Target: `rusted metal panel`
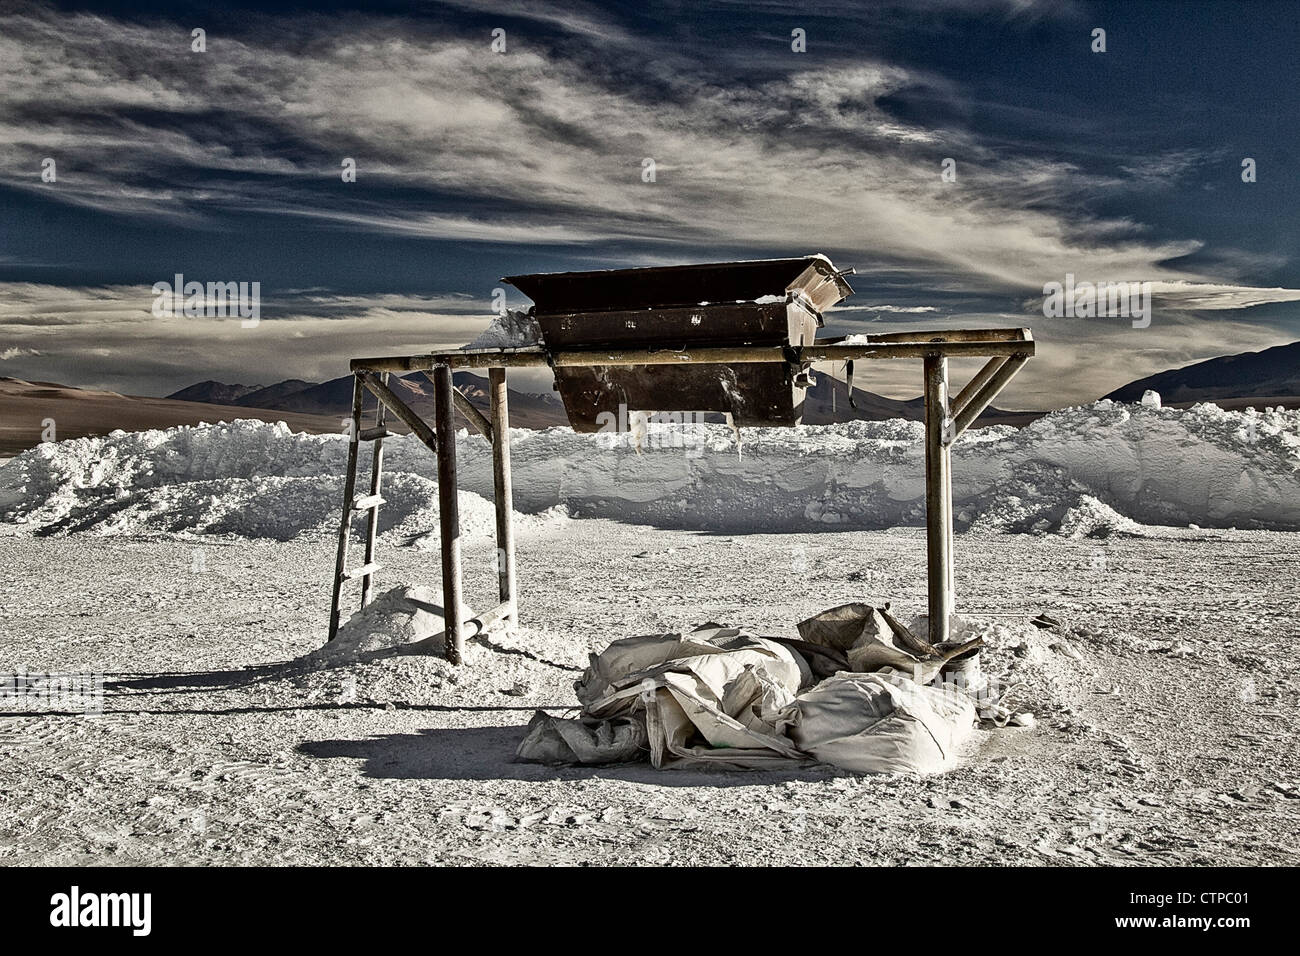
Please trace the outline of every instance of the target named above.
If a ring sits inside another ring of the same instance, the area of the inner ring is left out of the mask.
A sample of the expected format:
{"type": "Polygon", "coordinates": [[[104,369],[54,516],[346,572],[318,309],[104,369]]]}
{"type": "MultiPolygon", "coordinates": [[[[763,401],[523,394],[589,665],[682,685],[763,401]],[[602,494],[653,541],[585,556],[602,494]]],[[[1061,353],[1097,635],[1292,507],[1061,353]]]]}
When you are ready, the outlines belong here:
{"type": "Polygon", "coordinates": [[[619,347],[648,344],[676,348],[691,346],[757,344],[810,344],[822,322],[820,316],[800,301],[773,302],[595,312],[559,313],[537,316],[545,344],[551,349],[619,347]]]}
{"type": "Polygon", "coordinates": [[[774,363],[738,363],[726,365],[668,366],[604,366],[556,368],[556,382],[572,426],[576,431],[627,430],[629,411],[672,412],[730,412],[737,426],[772,426],[797,424],[802,414],[804,390],[794,387],[787,365],[774,363]]]}
{"type": "Polygon", "coordinates": [[[628,364],[612,360],[615,353],[632,350],[687,352],[693,349],[761,347],[798,348],[813,344],[822,322],[821,311],[853,292],[828,258],[819,255],[788,259],[702,264],[657,268],[515,276],[506,279],[532,298],[543,344],[555,366],[556,384],[572,426],[580,432],[627,426],[628,412],[729,412],[738,426],[790,426],[801,419],[804,390],[793,384],[799,363],[743,361],[628,364]],[[590,355],[591,364],[561,367],[555,360],[560,355],[590,355]],[[611,361],[600,365],[601,353],[610,354],[611,361]]]}
{"type": "MultiPolygon", "coordinates": [[[[555,368],[556,384],[572,426],[580,432],[627,427],[628,411],[673,412],[729,412],[741,426],[789,426],[800,422],[804,390],[793,387],[790,366],[784,363],[609,365],[555,368]]],[[[814,341],[821,317],[800,300],[781,301],[766,303],[745,303],[685,308],[657,308],[635,311],[566,313],[537,316],[546,346],[582,352],[652,346],[682,350],[720,345],[800,345],[814,341]]]]}

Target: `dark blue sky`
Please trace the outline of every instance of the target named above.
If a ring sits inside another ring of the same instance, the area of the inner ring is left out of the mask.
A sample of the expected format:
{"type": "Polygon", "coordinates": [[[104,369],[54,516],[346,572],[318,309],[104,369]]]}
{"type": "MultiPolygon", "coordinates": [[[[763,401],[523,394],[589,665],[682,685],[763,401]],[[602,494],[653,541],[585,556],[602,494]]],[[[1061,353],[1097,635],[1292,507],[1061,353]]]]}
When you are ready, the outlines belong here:
{"type": "MultiPolygon", "coordinates": [[[[214,5],[7,4],[0,8],[4,176],[0,183],[0,374],[161,394],[203,377],[248,382],[341,375],[350,354],[416,351],[465,341],[484,325],[499,276],[521,272],[820,253],[858,269],[855,296],[829,317],[832,330],[1027,323],[1043,344],[1010,403],[1039,407],[1090,398],[1143,373],[1213,355],[1264,347],[1300,337],[1296,175],[1300,9],[1293,3],[1035,3],[1028,0],[955,0],[817,4],[815,13],[777,2],[545,5],[467,1],[449,4],[214,5]],[[201,281],[260,281],[264,321],[254,330],[223,321],[154,318],[149,286],[178,272],[201,281]],[[1041,287],[1071,272],[1094,281],[1152,281],[1157,294],[1150,328],[1115,319],[1044,319],[1041,287]],[[356,158],[357,182],[340,180],[341,158],[356,158]],[[1241,182],[1242,158],[1256,160],[1258,181],[1241,182]],[[41,182],[42,159],[55,159],[58,182],[41,182]],[[191,51],[192,28],[206,30],[206,52],[191,51]],[[1106,30],[1106,53],[1090,50],[1095,27],[1106,30]],[[955,161],[956,183],[940,180],[943,159],[955,161]],[[806,31],[806,53],[790,49],[794,29],[806,31]],[[505,30],[505,53],[489,48],[496,28],[505,30]],[[655,160],[655,182],[642,181],[643,160],[655,160]]],[[[915,369],[879,371],[876,390],[911,396],[915,369]]]]}

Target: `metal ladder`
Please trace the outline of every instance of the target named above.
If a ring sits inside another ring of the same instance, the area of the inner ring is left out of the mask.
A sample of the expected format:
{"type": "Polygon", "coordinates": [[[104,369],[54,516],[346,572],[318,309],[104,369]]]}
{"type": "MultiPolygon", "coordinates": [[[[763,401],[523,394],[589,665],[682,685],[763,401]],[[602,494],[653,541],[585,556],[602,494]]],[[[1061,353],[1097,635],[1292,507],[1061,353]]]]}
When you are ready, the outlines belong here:
{"type": "MultiPolygon", "coordinates": [[[[373,575],[382,567],[374,560],[380,507],[384,502],[381,491],[384,438],[396,434],[387,430],[385,423],[386,406],[378,399],[374,426],[362,429],[364,388],[360,377],[355,375],[348,459],[338,543],[329,628],[329,641],[336,637],[340,624],[342,588],[345,582],[359,578],[361,582],[361,608],[367,607],[373,596],[373,575]],[[363,564],[349,570],[347,562],[353,519],[359,514],[366,514],[368,519],[363,564]],[[361,442],[373,443],[369,494],[356,495],[357,469],[361,442]]],[[[383,373],[379,379],[386,384],[389,373],[383,373]]]]}

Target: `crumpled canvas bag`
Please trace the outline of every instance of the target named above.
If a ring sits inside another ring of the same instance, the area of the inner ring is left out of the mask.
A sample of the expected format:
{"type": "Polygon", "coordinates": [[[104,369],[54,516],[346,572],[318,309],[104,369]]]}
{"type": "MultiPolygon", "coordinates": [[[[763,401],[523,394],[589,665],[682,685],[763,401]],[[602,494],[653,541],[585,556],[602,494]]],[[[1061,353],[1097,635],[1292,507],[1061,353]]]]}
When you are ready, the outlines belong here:
{"type": "Polygon", "coordinates": [[[950,690],[925,686],[887,669],[876,673],[843,672],[825,680],[796,699],[782,714],[782,727],[799,749],[826,763],[857,772],[886,773],[913,771],[924,774],[941,772],[952,765],[962,744],[969,738],[977,721],[974,706],[965,696],[950,690]]]}
{"type": "Polygon", "coordinates": [[[575,688],[584,713],[579,721],[537,716],[518,752],[520,759],[548,762],[610,762],[647,751],[655,768],[771,769],[804,766],[817,760],[857,772],[935,772],[947,768],[974,726],[975,710],[965,697],[922,685],[891,669],[869,674],[841,672],[802,692],[814,679],[804,656],[781,643],[748,634],[738,629],[707,625],[695,632],[630,638],[614,642],[596,656],[575,688]],[[633,739],[641,748],[633,755],[633,739]]]}
{"type": "Polygon", "coordinates": [[[601,654],[592,656],[592,665],[574,687],[586,717],[610,719],[643,711],[652,765],[658,768],[707,764],[734,767],[786,766],[808,762],[776,726],[781,711],[812,677],[803,658],[785,646],[732,628],[707,625],[688,634],[632,638],[612,643],[601,654]]]}
{"type": "Polygon", "coordinates": [[[630,638],[613,642],[598,655],[591,655],[591,665],[574,687],[584,712],[581,721],[551,720],[544,734],[531,732],[517,754],[523,760],[545,759],[555,754],[554,735],[572,742],[589,740],[599,722],[632,720],[643,725],[651,763],[657,768],[701,766],[744,768],[803,765],[810,762],[777,728],[780,713],[812,676],[803,657],[781,644],[744,633],[740,629],[707,625],[687,635],[672,634],[630,638]]]}
{"type": "Polygon", "coordinates": [[[872,672],[890,667],[907,674],[922,684],[929,684],[938,674],[941,666],[938,656],[922,646],[928,656],[923,658],[898,635],[881,610],[866,604],[856,602],[838,606],[818,613],[799,623],[798,629],[802,639],[840,652],[847,667],[829,666],[825,660],[817,659],[810,662],[818,677],[828,677],[841,669],[859,672],[872,672]]]}

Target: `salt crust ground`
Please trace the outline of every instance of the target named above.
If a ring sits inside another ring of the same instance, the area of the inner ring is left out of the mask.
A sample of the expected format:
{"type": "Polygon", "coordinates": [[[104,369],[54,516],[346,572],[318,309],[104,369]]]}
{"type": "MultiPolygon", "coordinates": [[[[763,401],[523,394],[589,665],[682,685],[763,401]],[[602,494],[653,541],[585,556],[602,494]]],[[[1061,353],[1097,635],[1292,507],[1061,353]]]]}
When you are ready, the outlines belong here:
{"type": "MultiPolygon", "coordinates": [[[[462,669],[432,657],[391,657],[327,666],[308,656],[322,644],[332,544],[325,536],[280,542],[214,536],[12,537],[4,543],[8,584],[0,615],[0,669],[99,666],[109,674],[105,715],[94,717],[33,712],[0,716],[0,862],[9,863],[1011,863],[1295,863],[1300,835],[1300,771],[1296,757],[1300,537],[1293,532],[1164,530],[1161,536],[1076,540],[1058,535],[961,534],[957,583],[963,613],[991,636],[985,667],[1023,682],[1023,702],[1041,717],[1036,730],[982,730],[960,768],[940,778],[859,777],[829,769],[785,774],[658,773],[645,766],[555,770],[511,761],[532,709],[572,707],[571,683],[589,652],[620,636],[684,629],[709,618],[782,634],[810,612],[847,600],[890,601],[905,616],[924,606],[923,543],[919,530],[733,536],[648,528],[597,520],[552,524],[520,539],[525,628],[473,645],[462,669]],[[1065,635],[1039,634],[1023,623],[1043,609],[1067,622],[1065,635]]],[[[384,583],[437,584],[437,555],[394,546],[385,553],[384,583]]],[[[490,595],[493,585],[491,544],[467,544],[470,600],[490,595]]]]}
{"type": "MultiPolygon", "coordinates": [[[[856,777],[828,769],[799,774],[659,774],[645,767],[552,770],[510,760],[531,710],[572,708],[571,683],[589,653],[615,638],[725,620],[764,633],[791,633],[799,618],[844,600],[891,601],[904,617],[924,607],[923,543],[918,529],[836,532],[921,523],[919,427],[902,421],[744,433],[742,450],[725,429],[653,430],[643,438],[578,436],[566,429],[514,434],[525,628],[473,645],[463,669],[435,657],[320,654],[344,442],[247,421],[42,445],[0,470],[0,529],[12,580],[0,613],[0,670],[100,668],[108,672],[107,713],[96,717],[13,711],[0,716],[2,862],[705,862],[825,862],[1294,863],[1297,840],[1297,533],[1197,528],[1300,528],[1298,413],[1237,414],[1205,405],[1187,412],[1102,403],[1053,414],[1028,428],[972,431],[957,448],[958,592],[969,627],[989,640],[984,669],[1018,684],[1018,703],[1041,717],[1036,730],[982,731],[960,769],[939,779],[856,777]],[[1061,634],[1038,632],[1024,622],[1044,609],[1066,622],[1061,634]]],[[[435,490],[429,454],[408,439],[390,443],[382,584],[437,585],[435,490]]],[[[489,461],[481,439],[463,435],[461,499],[471,602],[493,592],[489,461]]]]}

